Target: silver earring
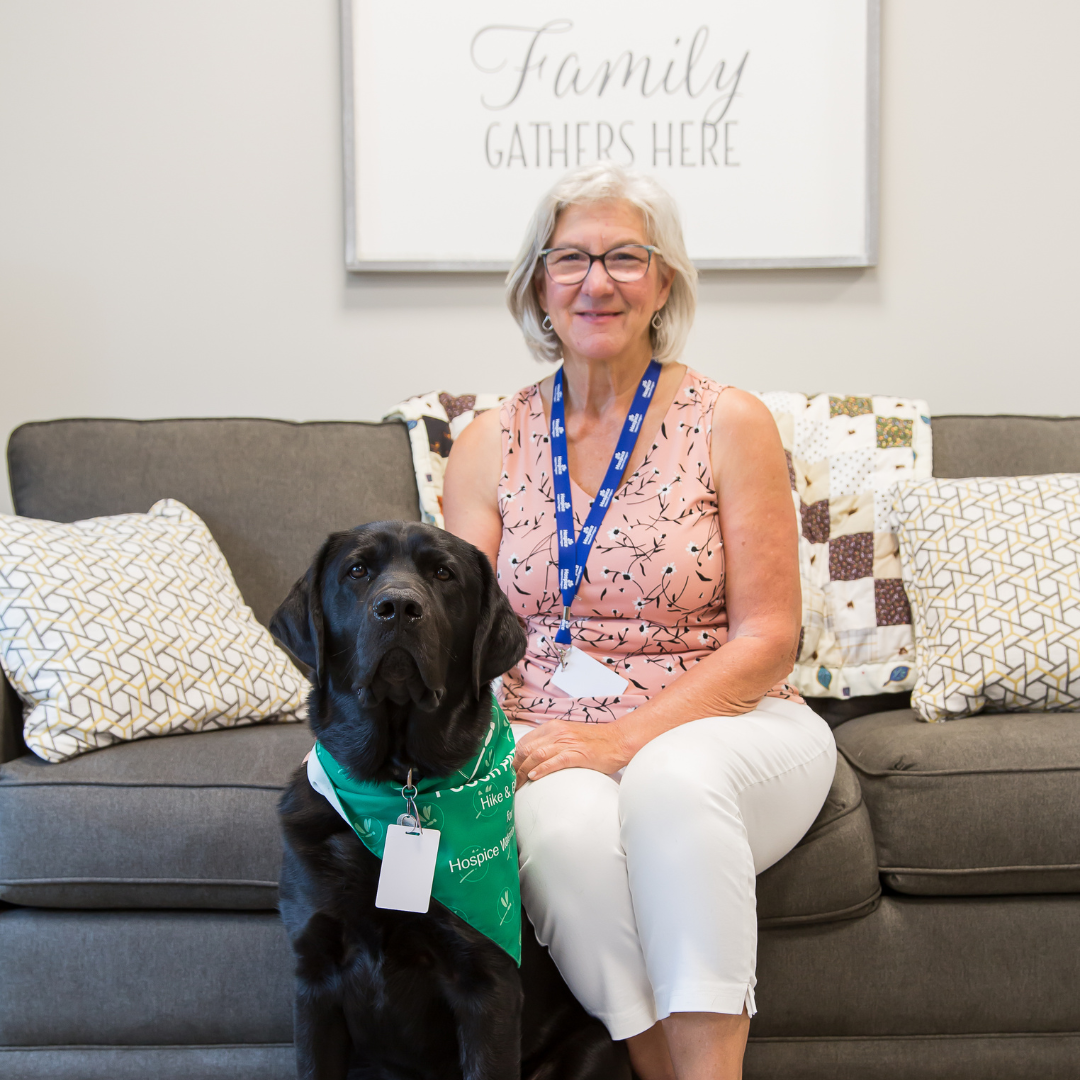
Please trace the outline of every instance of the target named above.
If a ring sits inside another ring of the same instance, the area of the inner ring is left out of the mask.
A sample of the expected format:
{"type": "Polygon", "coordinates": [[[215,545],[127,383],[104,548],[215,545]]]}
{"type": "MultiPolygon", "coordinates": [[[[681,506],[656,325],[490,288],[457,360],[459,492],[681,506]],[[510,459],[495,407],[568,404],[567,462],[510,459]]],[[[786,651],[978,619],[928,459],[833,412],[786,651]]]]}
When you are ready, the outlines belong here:
{"type": "Polygon", "coordinates": [[[655,330],[659,330],[663,326],[663,321],[659,310],[654,313],[651,321],[651,325],[655,330]]]}
{"type": "Polygon", "coordinates": [[[543,330],[548,331],[553,330],[553,325],[549,315],[545,314],[541,324],[543,330]]]}

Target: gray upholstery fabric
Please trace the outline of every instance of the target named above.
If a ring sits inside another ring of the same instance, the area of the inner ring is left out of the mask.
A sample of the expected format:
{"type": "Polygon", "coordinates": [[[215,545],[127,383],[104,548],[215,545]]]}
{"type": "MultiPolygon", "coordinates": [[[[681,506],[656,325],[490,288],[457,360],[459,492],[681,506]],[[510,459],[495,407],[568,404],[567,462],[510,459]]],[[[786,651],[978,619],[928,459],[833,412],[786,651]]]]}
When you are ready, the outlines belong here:
{"type": "Polygon", "coordinates": [[[245,600],[264,624],[304,570],[329,532],[380,519],[419,520],[418,496],[404,424],[296,423],[258,419],[191,419],[151,421],[103,420],[63,420],[22,425],[12,433],[7,450],[13,499],[17,514],[60,521],[147,510],[155,501],[170,496],[186,504],[205,520],[226,557],[245,600]]]}
{"type": "Polygon", "coordinates": [[[881,893],[872,832],[858,781],[848,764],[838,756],[836,772],[831,790],[815,823],[794,850],[757,878],[758,924],[763,927],[824,922],[867,915],[874,908],[881,893]]]}
{"type": "Polygon", "coordinates": [[[838,746],[856,770],[870,814],[880,867],[886,883],[898,891],[927,895],[1080,892],[1080,718],[1073,713],[986,714],[935,724],[923,723],[909,710],[858,718],[834,730],[838,746]]]}
{"type": "Polygon", "coordinates": [[[0,1047],[0,1076],[7,1080],[163,1080],[296,1080],[295,1050],[291,1044],[215,1046],[74,1046],[21,1049],[0,1047]]]}
{"type": "Polygon", "coordinates": [[[1080,1033],[988,1036],[946,1036],[934,1037],[822,1039],[749,1039],[744,1065],[743,1080],[912,1080],[1076,1080],[1080,1058],[1080,1033]]]}
{"type": "Polygon", "coordinates": [[[264,725],[135,741],[96,751],[59,764],[46,764],[30,754],[0,766],[0,899],[24,905],[76,908],[143,907],[274,908],[281,854],[276,806],[282,787],[314,743],[306,723],[264,725]]]}
{"type": "Polygon", "coordinates": [[[65,1045],[190,1045],[287,1043],[292,1037],[293,961],[284,930],[276,913],[162,912],[73,912],[11,908],[0,910],[0,1044],[7,1047],[65,1045]]]}
{"type": "MultiPolygon", "coordinates": [[[[750,1039],[744,1065],[744,1080],[864,1080],[871,1075],[875,1080],[1075,1080],[1080,1051],[1080,1034],[827,1039],[750,1039]]],[[[295,1080],[295,1058],[292,1046],[170,1047],[84,1047],[0,1049],[0,1075],[7,1080],[186,1080],[295,1080]]]]}
{"type": "Polygon", "coordinates": [[[1080,896],[917,898],[886,895],[868,917],[823,925],[763,930],[759,936],[756,1000],[759,1011],[750,1028],[754,1037],[819,1037],[1080,1032],[1080,995],[1077,991],[1077,944],[1080,940],[1080,896]]]}
{"type": "MultiPolygon", "coordinates": [[[[873,1038],[749,1039],[744,1066],[744,1080],[926,1080],[1075,1080],[1080,1051],[1080,1034],[1032,1034],[1028,1035],[873,1038]]],[[[49,1047],[26,1049],[0,1049],[0,1075],[6,1080],[180,1080],[295,1080],[295,1059],[292,1045],[213,1047],[49,1047]]]]}
{"type": "Polygon", "coordinates": [[[932,419],[933,447],[933,475],[939,477],[1008,476],[1063,472],[1080,472],[1080,417],[1065,418],[1022,416],[940,416],[932,419]]]}

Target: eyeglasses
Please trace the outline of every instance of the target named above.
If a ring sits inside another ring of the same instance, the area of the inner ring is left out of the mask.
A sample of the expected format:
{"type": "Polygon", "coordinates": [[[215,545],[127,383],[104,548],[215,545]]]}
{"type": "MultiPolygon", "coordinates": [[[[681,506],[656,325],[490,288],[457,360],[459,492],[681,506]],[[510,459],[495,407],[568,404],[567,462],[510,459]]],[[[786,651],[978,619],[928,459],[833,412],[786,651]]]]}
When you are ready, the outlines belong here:
{"type": "Polygon", "coordinates": [[[609,276],[616,282],[629,283],[642,279],[650,269],[652,254],[658,250],[651,245],[623,245],[596,256],[572,247],[542,249],[538,256],[543,262],[546,272],[553,282],[562,285],[574,285],[585,281],[595,261],[601,261],[609,276]]]}

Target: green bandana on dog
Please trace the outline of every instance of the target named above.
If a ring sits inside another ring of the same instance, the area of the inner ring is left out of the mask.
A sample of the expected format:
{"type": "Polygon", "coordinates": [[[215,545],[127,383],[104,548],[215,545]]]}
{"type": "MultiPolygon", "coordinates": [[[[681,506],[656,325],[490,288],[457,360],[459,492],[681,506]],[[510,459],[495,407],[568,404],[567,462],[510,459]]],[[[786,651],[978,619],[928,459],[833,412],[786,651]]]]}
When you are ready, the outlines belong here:
{"type": "MultiPolygon", "coordinates": [[[[521,947],[520,891],[514,817],[515,774],[513,768],[515,744],[508,720],[496,702],[482,750],[452,777],[419,780],[415,800],[422,827],[441,831],[432,891],[432,896],[502,948],[520,965],[521,947]]],[[[310,785],[330,802],[372,853],[382,859],[387,825],[395,824],[407,808],[399,785],[391,782],[355,781],[319,742],[307,762],[310,785]]]]}

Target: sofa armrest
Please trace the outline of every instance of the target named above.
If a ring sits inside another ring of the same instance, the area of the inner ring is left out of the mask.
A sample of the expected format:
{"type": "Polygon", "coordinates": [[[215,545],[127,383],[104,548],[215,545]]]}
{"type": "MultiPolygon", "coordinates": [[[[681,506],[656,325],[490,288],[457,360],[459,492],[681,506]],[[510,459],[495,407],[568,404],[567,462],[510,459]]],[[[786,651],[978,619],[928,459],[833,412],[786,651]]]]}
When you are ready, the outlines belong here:
{"type": "Polygon", "coordinates": [[[22,702],[4,676],[0,673],[0,763],[7,762],[28,752],[23,739],[22,729],[22,702]]]}

